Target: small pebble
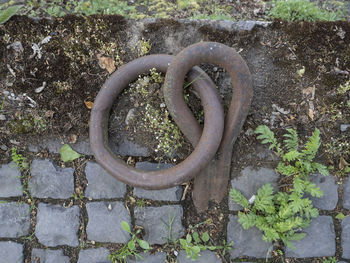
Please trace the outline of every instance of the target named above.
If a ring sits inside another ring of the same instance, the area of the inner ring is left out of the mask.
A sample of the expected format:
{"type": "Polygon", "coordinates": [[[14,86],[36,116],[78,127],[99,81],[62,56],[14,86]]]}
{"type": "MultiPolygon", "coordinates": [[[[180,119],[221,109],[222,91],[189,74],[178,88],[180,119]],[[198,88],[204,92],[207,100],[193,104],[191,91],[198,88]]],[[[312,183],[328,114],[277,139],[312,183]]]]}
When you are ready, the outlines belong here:
{"type": "Polygon", "coordinates": [[[6,151],[8,150],[8,147],[5,145],[1,145],[0,148],[1,150],[6,151]]]}
{"type": "Polygon", "coordinates": [[[345,132],[346,130],[350,128],[350,124],[341,124],[340,127],[341,132],[345,132]]]}
{"type": "Polygon", "coordinates": [[[6,116],[2,114],[0,114],[0,119],[1,121],[5,121],[6,120],[6,116]]]}
{"type": "Polygon", "coordinates": [[[110,203],[108,206],[108,210],[112,211],[110,210],[112,210],[112,205],[110,203]]]}
{"type": "Polygon", "coordinates": [[[160,106],[162,108],[166,107],[165,103],[161,103],[160,106]]]}
{"type": "Polygon", "coordinates": [[[131,108],[127,114],[126,118],[125,119],[125,124],[128,125],[129,125],[131,120],[135,117],[135,108],[132,108],[132,110],[131,108]]]}

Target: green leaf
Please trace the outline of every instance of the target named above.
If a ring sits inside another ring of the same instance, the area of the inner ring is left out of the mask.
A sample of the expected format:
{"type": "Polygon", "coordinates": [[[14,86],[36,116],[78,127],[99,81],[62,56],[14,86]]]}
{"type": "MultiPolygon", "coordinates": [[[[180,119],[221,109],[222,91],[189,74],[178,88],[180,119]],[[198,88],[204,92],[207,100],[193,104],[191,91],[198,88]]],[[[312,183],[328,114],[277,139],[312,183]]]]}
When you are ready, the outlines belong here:
{"type": "Polygon", "coordinates": [[[289,133],[282,135],[288,139],[283,140],[288,151],[293,151],[291,150],[297,151],[299,145],[298,144],[298,136],[296,130],[288,128],[287,131],[289,133]]]}
{"type": "Polygon", "coordinates": [[[293,150],[287,153],[283,156],[283,160],[285,161],[287,160],[289,162],[296,160],[299,156],[301,154],[297,151],[295,150],[293,150]]]}
{"type": "Polygon", "coordinates": [[[284,163],[280,162],[277,167],[276,169],[278,173],[279,173],[283,175],[289,176],[294,175],[300,172],[299,169],[291,165],[285,165],[284,163]]]}
{"type": "Polygon", "coordinates": [[[200,243],[201,242],[199,236],[198,232],[194,232],[192,236],[195,243],[200,243]]]}
{"type": "Polygon", "coordinates": [[[250,206],[248,201],[242,194],[242,193],[237,190],[232,188],[230,191],[230,195],[231,199],[241,206],[245,208],[249,208],[250,206]]]}
{"type": "Polygon", "coordinates": [[[314,159],[319,148],[321,143],[320,140],[320,133],[319,129],[316,128],[311,137],[310,137],[308,142],[306,143],[305,148],[302,152],[309,161],[311,161],[314,159]]]}
{"type": "Polygon", "coordinates": [[[150,248],[149,243],[147,241],[143,240],[137,239],[137,241],[141,248],[145,250],[149,250],[150,248]]]}
{"type": "Polygon", "coordinates": [[[122,221],[121,225],[122,229],[129,233],[131,233],[131,230],[129,225],[126,221],[122,221]]]}
{"type": "Polygon", "coordinates": [[[82,156],[81,155],[72,149],[68,144],[64,144],[61,148],[59,152],[60,152],[60,155],[63,162],[66,162],[73,161],[78,158],[82,156]]]}
{"type": "Polygon", "coordinates": [[[198,253],[200,252],[197,253],[193,252],[191,260],[193,261],[197,261],[199,257],[198,253]]]}
{"type": "Polygon", "coordinates": [[[186,237],[186,241],[188,244],[192,242],[192,238],[190,234],[187,234],[186,237]]]}
{"type": "Polygon", "coordinates": [[[310,182],[306,182],[305,185],[305,191],[309,193],[310,193],[311,196],[320,198],[321,197],[323,196],[323,191],[319,189],[321,188],[319,187],[315,184],[310,182]]]}
{"type": "Polygon", "coordinates": [[[259,125],[254,132],[257,134],[261,134],[257,136],[257,139],[261,140],[262,145],[263,144],[265,144],[269,143],[270,145],[269,149],[277,148],[276,149],[278,153],[282,152],[280,145],[277,141],[275,137],[273,132],[265,125],[259,125]]]}
{"type": "Polygon", "coordinates": [[[135,248],[135,244],[134,240],[130,240],[128,243],[128,247],[130,250],[134,250],[135,248]]]}
{"type": "Polygon", "coordinates": [[[295,177],[293,181],[293,192],[295,192],[299,194],[303,194],[305,190],[306,185],[304,180],[303,180],[299,177],[295,177]]]}
{"type": "Polygon", "coordinates": [[[346,217],[345,216],[343,213],[338,213],[336,216],[337,219],[342,220],[346,217]]]}
{"type": "Polygon", "coordinates": [[[199,254],[200,252],[200,247],[198,246],[193,246],[192,250],[194,254],[199,254]]]}
{"type": "Polygon", "coordinates": [[[310,217],[314,218],[318,217],[319,213],[319,212],[317,208],[312,208],[308,210],[310,215],[310,217]]]}
{"type": "Polygon", "coordinates": [[[275,208],[273,202],[272,203],[273,197],[273,190],[272,186],[268,183],[259,188],[254,203],[254,208],[260,211],[263,211],[267,213],[273,213],[275,212],[275,208]]]}
{"type": "Polygon", "coordinates": [[[203,232],[202,239],[204,243],[205,243],[209,241],[210,237],[208,233],[209,232],[205,232],[204,234],[203,232]]]}
{"type": "Polygon", "coordinates": [[[279,240],[279,235],[276,230],[275,230],[272,228],[266,228],[268,229],[264,229],[264,233],[262,237],[263,240],[267,242],[271,242],[274,241],[279,240]]]}
{"type": "Polygon", "coordinates": [[[7,8],[7,9],[0,11],[0,24],[2,24],[6,22],[14,15],[19,11],[19,9],[23,7],[23,5],[16,5],[12,6],[7,8]]]}
{"type": "Polygon", "coordinates": [[[328,176],[329,175],[329,171],[327,167],[319,163],[312,163],[312,168],[315,169],[321,174],[325,176],[328,176]]]}
{"type": "Polygon", "coordinates": [[[255,224],[256,219],[256,215],[252,213],[247,214],[240,212],[238,214],[238,221],[242,226],[245,230],[249,229],[249,228],[254,226],[255,224]]]}
{"type": "Polygon", "coordinates": [[[187,244],[186,240],[184,239],[179,239],[181,247],[185,249],[188,245],[187,244]]]}

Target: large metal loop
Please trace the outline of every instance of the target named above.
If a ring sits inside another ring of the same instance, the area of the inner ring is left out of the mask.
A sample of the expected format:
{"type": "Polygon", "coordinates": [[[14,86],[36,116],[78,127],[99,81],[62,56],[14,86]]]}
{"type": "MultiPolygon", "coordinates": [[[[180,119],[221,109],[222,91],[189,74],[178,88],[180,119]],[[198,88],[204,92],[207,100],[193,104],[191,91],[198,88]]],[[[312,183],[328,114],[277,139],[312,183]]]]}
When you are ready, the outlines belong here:
{"type": "Polygon", "coordinates": [[[96,159],[108,172],[119,180],[131,185],[148,189],[161,189],[173,187],[189,180],[195,176],[199,171],[203,169],[214,156],[219,146],[223,132],[224,120],[224,116],[218,93],[211,79],[201,70],[197,67],[192,70],[189,75],[190,81],[194,81],[194,87],[201,97],[204,110],[205,122],[203,133],[194,151],[181,163],[169,169],[165,170],[152,172],[142,171],[128,165],[114,154],[109,147],[108,138],[108,119],[110,110],[114,101],[120,92],[141,74],[147,74],[153,68],[165,73],[169,64],[174,57],[167,55],[150,55],[135,60],[127,64],[111,75],[99,92],[95,100],[91,114],[90,125],[90,143],[96,159]],[[201,74],[201,78],[196,77],[201,74]]]}
{"type": "Polygon", "coordinates": [[[175,57],[167,55],[153,55],[140,58],[127,64],[111,75],[101,89],[97,96],[91,113],[90,128],[90,141],[92,149],[97,160],[110,174],[127,184],[148,189],[159,189],[168,188],[178,185],[195,177],[193,197],[197,210],[201,211],[206,209],[210,198],[220,202],[226,193],[229,178],[232,153],[232,148],[248,113],[252,96],[251,76],[248,68],[241,56],[232,49],[222,44],[211,42],[202,42],[190,46],[182,51],[175,57]],[[142,171],[129,166],[121,160],[110,150],[108,142],[108,119],[110,110],[114,101],[118,95],[128,84],[137,79],[140,74],[147,74],[151,68],[155,68],[159,71],[166,73],[165,83],[163,89],[166,104],[171,115],[184,134],[194,146],[194,151],[181,163],[167,170],[152,172],[142,171]],[[232,100],[224,122],[223,110],[218,93],[214,84],[208,76],[199,68],[194,66],[202,63],[212,63],[224,68],[231,76],[233,88],[232,100]],[[205,120],[203,130],[184,101],[183,94],[183,84],[186,73],[200,97],[204,110],[205,120]]]}

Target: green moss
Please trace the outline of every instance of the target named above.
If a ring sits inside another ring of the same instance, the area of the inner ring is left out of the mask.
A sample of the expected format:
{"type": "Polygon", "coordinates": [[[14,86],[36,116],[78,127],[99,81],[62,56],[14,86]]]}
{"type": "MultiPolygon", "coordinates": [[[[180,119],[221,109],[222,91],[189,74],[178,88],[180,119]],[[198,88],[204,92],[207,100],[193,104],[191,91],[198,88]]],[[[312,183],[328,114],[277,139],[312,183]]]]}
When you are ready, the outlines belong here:
{"type": "Polygon", "coordinates": [[[164,101],[156,95],[160,90],[160,85],[164,80],[164,76],[162,75],[154,69],[152,69],[149,76],[140,76],[134,83],[130,84],[130,89],[124,92],[127,93],[136,100],[147,101],[142,104],[142,113],[137,121],[141,121],[137,126],[142,130],[153,134],[157,142],[154,152],[160,156],[165,154],[171,156],[179,148],[183,145],[184,139],[178,126],[173,121],[168,111],[165,107],[164,101]],[[150,90],[151,86],[157,87],[151,91],[150,90]],[[159,105],[164,104],[164,107],[159,105]]]}
{"type": "Polygon", "coordinates": [[[45,119],[40,117],[32,118],[30,118],[26,117],[28,118],[12,120],[9,124],[9,129],[12,133],[19,134],[36,133],[40,133],[46,130],[47,126],[47,123],[45,119]]]}
{"type": "Polygon", "coordinates": [[[330,159],[338,158],[342,157],[345,158],[350,156],[350,135],[348,134],[343,134],[343,135],[337,138],[332,138],[329,142],[325,144],[325,152],[332,158],[330,159]]]}
{"type": "Polygon", "coordinates": [[[285,20],[290,21],[304,20],[305,21],[334,21],[343,19],[343,15],[342,12],[334,12],[325,10],[318,7],[317,4],[308,0],[276,0],[272,2],[272,7],[269,12],[270,18],[276,18],[285,20]]]}
{"type": "Polygon", "coordinates": [[[350,91],[350,80],[347,81],[347,82],[342,85],[341,84],[337,90],[338,94],[344,95],[345,94],[350,91]]]}
{"type": "Polygon", "coordinates": [[[143,37],[142,39],[138,41],[136,45],[132,50],[133,52],[137,52],[137,56],[140,57],[147,55],[150,52],[151,48],[152,44],[151,46],[150,40],[145,40],[143,37]]]}

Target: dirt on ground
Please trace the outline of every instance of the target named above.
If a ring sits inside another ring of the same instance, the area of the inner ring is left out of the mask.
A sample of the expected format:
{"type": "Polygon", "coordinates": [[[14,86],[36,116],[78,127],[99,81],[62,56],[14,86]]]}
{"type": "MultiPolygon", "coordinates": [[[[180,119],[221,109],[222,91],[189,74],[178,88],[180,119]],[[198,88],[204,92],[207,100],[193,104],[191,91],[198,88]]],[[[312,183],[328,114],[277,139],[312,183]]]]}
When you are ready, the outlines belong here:
{"type": "MultiPolygon", "coordinates": [[[[20,154],[29,155],[27,146],[38,145],[45,137],[56,137],[67,143],[74,144],[77,140],[88,137],[89,118],[92,104],[99,90],[110,75],[107,64],[100,58],[111,58],[116,69],[141,55],[162,53],[175,54],[188,45],[201,41],[216,41],[235,48],[247,62],[253,77],[254,96],[249,114],[241,133],[234,147],[232,170],[239,170],[249,164],[274,166],[274,162],[270,160],[263,161],[256,155],[260,145],[253,133],[254,129],[261,124],[267,124],[280,139],[286,128],[296,128],[302,141],[311,134],[316,127],[320,129],[323,143],[318,158],[324,164],[334,166],[334,174],[340,182],[343,177],[342,172],[350,160],[350,129],[341,131],[339,126],[349,124],[350,116],[350,25],[346,22],[290,23],[277,20],[267,27],[257,26],[251,30],[228,30],[214,24],[191,21],[181,24],[178,20],[162,19],[144,23],[131,21],[119,16],[102,16],[78,17],[69,15],[62,18],[37,20],[22,16],[15,16],[4,25],[0,25],[0,117],[0,163],[11,162],[11,150],[14,146],[20,154]]],[[[115,131],[116,127],[131,139],[152,149],[160,141],[144,129],[137,129],[148,125],[138,114],[131,125],[125,125],[125,118],[132,108],[143,109],[141,104],[151,102],[163,112],[163,100],[160,84],[144,97],[136,95],[138,107],[130,98],[130,93],[123,93],[117,100],[111,112],[112,119],[119,118],[119,123],[110,125],[110,132],[115,131]]],[[[196,214],[191,198],[191,182],[184,202],[186,227],[208,220],[217,224],[205,224],[214,239],[221,240],[224,234],[223,223],[227,218],[227,200],[218,205],[212,205],[210,212],[205,214],[196,214]]],[[[213,65],[200,65],[217,85],[226,109],[230,101],[230,81],[226,71],[213,65]]],[[[183,137],[176,159],[163,154],[163,161],[178,163],[190,153],[191,147],[183,137]]],[[[198,98],[189,89],[188,102],[194,111],[202,111],[198,98]]],[[[160,154],[152,152],[150,156],[135,160],[159,161],[160,154]]],[[[59,156],[43,152],[38,155],[48,156],[60,163],[59,156]]],[[[201,115],[197,112],[197,118],[201,121],[201,115]]]]}

